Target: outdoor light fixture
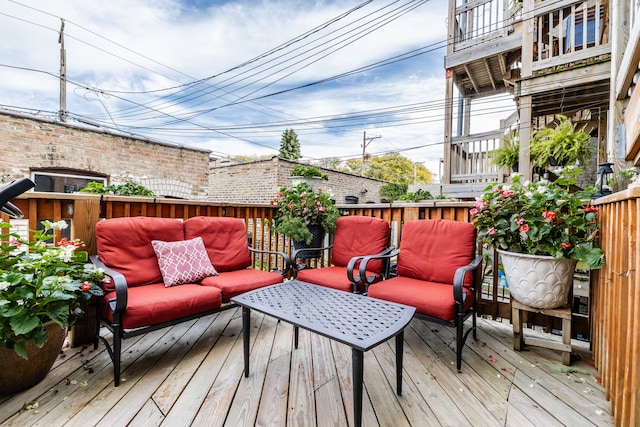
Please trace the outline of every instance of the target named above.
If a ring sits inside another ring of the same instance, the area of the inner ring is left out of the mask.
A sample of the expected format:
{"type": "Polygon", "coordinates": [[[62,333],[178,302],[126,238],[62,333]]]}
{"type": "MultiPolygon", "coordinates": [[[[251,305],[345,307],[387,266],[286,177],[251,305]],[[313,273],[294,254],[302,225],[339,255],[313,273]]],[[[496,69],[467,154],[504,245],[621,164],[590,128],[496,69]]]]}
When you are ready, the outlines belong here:
{"type": "Polygon", "coordinates": [[[611,189],[608,184],[610,177],[613,173],[613,169],[610,167],[614,164],[609,162],[605,162],[598,165],[599,167],[597,171],[598,179],[597,177],[596,186],[597,191],[592,198],[597,198],[612,194],[611,189]]]}

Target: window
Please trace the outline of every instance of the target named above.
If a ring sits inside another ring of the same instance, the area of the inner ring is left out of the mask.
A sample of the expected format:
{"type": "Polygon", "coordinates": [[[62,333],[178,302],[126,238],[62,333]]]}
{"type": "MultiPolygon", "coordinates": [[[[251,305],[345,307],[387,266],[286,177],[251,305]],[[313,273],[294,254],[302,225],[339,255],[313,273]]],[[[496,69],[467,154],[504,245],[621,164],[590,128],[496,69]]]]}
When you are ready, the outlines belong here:
{"type": "Polygon", "coordinates": [[[86,187],[91,182],[99,182],[106,185],[106,178],[102,177],[75,175],[70,175],[58,173],[40,172],[33,172],[33,179],[35,183],[34,191],[41,192],[50,192],[71,193],[76,192],[86,187]]]}

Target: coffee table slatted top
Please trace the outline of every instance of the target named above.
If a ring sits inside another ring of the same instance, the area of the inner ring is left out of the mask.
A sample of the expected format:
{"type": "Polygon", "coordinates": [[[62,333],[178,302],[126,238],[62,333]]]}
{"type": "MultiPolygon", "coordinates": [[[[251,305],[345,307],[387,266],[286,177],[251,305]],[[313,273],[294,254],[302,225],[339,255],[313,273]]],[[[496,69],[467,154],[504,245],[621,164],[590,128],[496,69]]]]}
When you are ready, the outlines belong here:
{"type": "Polygon", "coordinates": [[[366,351],[387,340],[402,330],[412,318],[416,308],[408,306],[332,289],[295,280],[255,290],[232,298],[233,303],[273,316],[299,327],[310,330],[362,351],[366,351]]]}

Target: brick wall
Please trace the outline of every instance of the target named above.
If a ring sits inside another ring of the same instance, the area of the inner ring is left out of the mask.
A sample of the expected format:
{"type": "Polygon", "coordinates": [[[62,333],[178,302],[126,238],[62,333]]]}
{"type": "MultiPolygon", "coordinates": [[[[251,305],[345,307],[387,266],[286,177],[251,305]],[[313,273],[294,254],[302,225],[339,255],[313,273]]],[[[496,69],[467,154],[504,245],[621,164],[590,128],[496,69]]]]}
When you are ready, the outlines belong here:
{"type": "Polygon", "coordinates": [[[30,177],[32,171],[44,170],[73,174],[80,172],[108,178],[108,184],[118,184],[128,182],[144,185],[154,191],[157,195],[185,198],[203,198],[208,189],[207,172],[209,165],[209,151],[116,135],[70,124],[62,124],[52,119],[36,119],[18,114],[0,114],[0,146],[4,154],[0,157],[0,181],[5,182],[22,177],[30,177]]]}
{"type": "MultiPolygon", "coordinates": [[[[280,187],[286,187],[291,185],[290,174],[292,168],[300,163],[276,157],[271,159],[233,165],[209,168],[209,199],[215,201],[224,201],[246,203],[266,203],[275,198],[280,187]]],[[[386,182],[322,168],[317,168],[330,177],[321,185],[331,190],[334,200],[339,204],[345,203],[347,196],[357,197],[359,203],[380,203],[379,190],[386,182]]]]}

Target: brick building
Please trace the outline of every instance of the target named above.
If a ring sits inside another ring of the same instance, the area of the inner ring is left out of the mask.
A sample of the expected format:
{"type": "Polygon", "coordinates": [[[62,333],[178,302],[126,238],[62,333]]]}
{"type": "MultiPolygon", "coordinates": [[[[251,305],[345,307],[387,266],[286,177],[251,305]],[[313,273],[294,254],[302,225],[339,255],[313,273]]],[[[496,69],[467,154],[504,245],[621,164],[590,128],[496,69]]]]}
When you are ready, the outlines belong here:
{"type": "MultiPolygon", "coordinates": [[[[279,188],[291,185],[290,176],[291,169],[300,163],[274,156],[270,159],[224,166],[213,167],[209,169],[210,190],[208,199],[216,201],[245,202],[254,203],[267,203],[277,195],[279,188]]],[[[320,171],[327,174],[330,179],[322,185],[331,190],[335,203],[380,203],[380,188],[387,182],[319,167],[320,171]]]]}
{"type": "MultiPolygon", "coordinates": [[[[226,166],[215,167],[216,162],[211,159],[209,150],[155,141],[133,136],[108,132],[98,127],[77,123],[63,123],[52,116],[40,117],[7,111],[0,111],[0,146],[4,154],[0,158],[0,183],[28,176],[36,182],[35,191],[73,192],[85,187],[88,182],[95,181],[111,184],[133,183],[145,186],[160,196],[184,199],[207,199],[216,201],[250,203],[267,203],[275,197],[280,187],[289,185],[290,169],[298,163],[275,157],[267,160],[226,166]]],[[[337,204],[357,200],[361,203],[379,201],[379,189],[385,182],[330,170],[322,170],[330,176],[327,186],[332,189],[337,204]]]]}
{"type": "Polygon", "coordinates": [[[0,118],[0,145],[4,154],[0,159],[0,176],[3,183],[17,178],[30,177],[37,183],[36,191],[72,192],[84,187],[88,181],[100,181],[106,184],[118,184],[128,182],[144,185],[158,195],[188,199],[205,197],[208,190],[207,173],[210,151],[158,142],[150,141],[145,139],[106,132],[97,127],[85,126],[80,124],[62,123],[53,118],[43,118],[11,113],[1,113],[0,118]]]}

